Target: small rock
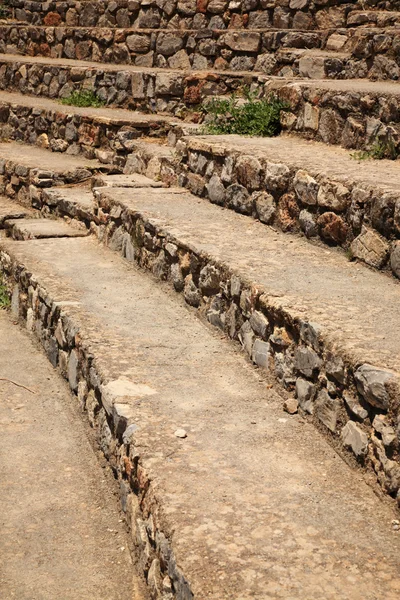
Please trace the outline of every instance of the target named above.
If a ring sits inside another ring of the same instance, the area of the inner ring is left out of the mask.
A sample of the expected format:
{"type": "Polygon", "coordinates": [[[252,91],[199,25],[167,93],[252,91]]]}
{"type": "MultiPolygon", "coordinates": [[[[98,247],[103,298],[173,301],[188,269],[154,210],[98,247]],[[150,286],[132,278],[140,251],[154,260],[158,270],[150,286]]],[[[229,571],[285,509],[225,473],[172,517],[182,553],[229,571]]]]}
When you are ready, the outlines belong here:
{"type": "Polygon", "coordinates": [[[181,438],[183,439],[187,437],[187,432],[183,429],[177,429],[174,434],[176,437],[181,438]]]}
{"type": "Polygon", "coordinates": [[[297,413],[298,411],[298,401],[294,398],[288,398],[284,403],[283,407],[286,412],[292,415],[297,413]]]}
{"type": "Polygon", "coordinates": [[[366,456],[368,449],[368,437],[366,434],[358,425],[351,421],[348,422],[341,431],[341,435],[342,441],[345,447],[350,448],[357,457],[362,457],[366,456]]]}

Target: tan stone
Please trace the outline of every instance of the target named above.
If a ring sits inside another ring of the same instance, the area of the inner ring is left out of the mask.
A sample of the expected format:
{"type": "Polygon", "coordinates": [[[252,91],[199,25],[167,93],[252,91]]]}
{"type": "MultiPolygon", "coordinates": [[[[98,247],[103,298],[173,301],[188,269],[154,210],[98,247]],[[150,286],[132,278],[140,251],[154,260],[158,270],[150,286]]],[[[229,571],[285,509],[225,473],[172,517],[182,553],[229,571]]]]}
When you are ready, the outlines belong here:
{"type": "Polygon", "coordinates": [[[373,267],[377,268],[381,268],[387,261],[389,253],[389,244],[376,232],[363,226],[361,234],[351,243],[351,250],[355,258],[363,261],[373,267]]]}

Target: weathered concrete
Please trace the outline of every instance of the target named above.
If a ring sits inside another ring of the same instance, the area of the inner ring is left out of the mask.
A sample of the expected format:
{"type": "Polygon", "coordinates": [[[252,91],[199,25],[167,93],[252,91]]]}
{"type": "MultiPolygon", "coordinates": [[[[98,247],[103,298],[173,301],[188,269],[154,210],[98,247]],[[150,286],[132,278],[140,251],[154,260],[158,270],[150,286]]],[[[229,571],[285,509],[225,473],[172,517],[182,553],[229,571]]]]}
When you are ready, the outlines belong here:
{"type": "Polygon", "coordinates": [[[90,443],[87,428],[83,425],[79,408],[62,380],[26,333],[13,323],[11,315],[0,310],[0,335],[1,343],[0,366],[0,400],[1,443],[0,448],[0,500],[2,533],[0,539],[0,596],[5,599],[31,600],[35,598],[50,600],[57,598],[68,600],[143,600],[138,572],[132,564],[129,552],[129,540],[117,506],[115,483],[101,465],[90,443]],[[29,388],[25,389],[13,384],[9,380],[29,388]]]}
{"type": "Polygon", "coordinates": [[[282,410],[282,400],[221,336],[211,332],[168,292],[91,239],[2,241],[3,261],[10,286],[18,280],[19,292],[14,290],[14,311],[23,317],[29,307],[28,327],[33,327],[46,347],[56,334],[60,368],[84,404],[102,446],[119,476],[125,505],[136,517],[143,568],[149,571],[149,584],[157,591],[160,556],[162,577],[167,568],[179,598],[254,598],[314,598],[368,600],[383,597],[395,600],[399,589],[399,537],[392,524],[395,514],[375,496],[359,475],[346,466],[318,433],[298,416],[288,417],[282,410]],[[170,556],[163,533],[175,556],[170,556]]]}

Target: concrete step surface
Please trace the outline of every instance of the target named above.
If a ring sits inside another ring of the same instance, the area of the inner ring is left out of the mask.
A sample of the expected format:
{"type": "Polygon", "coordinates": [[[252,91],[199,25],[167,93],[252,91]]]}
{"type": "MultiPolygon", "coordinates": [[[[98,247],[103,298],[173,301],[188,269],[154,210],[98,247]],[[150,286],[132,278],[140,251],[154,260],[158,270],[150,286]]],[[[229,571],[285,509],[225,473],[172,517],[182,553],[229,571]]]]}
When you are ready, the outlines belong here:
{"type": "Polygon", "coordinates": [[[282,413],[282,398],[250,367],[228,342],[209,330],[184,307],[174,295],[106,249],[100,248],[93,239],[67,238],[19,242],[2,240],[2,263],[8,285],[14,286],[13,303],[14,316],[29,314],[28,328],[35,326],[53,364],[57,364],[84,406],[100,443],[120,479],[122,501],[137,541],[141,562],[154,597],[160,597],[172,589],[177,598],[277,598],[347,598],[351,599],[397,598],[400,582],[398,575],[399,542],[395,514],[337,454],[305,420],[282,413]],[[37,291],[32,305],[26,291],[31,284],[37,291]],[[24,271],[15,288],[15,274],[24,271]],[[46,306],[51,318],[42,321],[46,306]]]}
{"type": "Polygon", "coordinates": [[[2,428],[0,459],[0,499],[2,530],[0,542],[1,561],[0,574],[0,597],[7,598],[52,600],[56,598],[74,600],[145,600],[147,596],[136,565],[132,564],[129,548],[131,541],[126,531],[116,498],[117,490],[113,477],[106,471],[98,453],[93,450],[90,428],[82,422],[81,409],[32,337],[18,327],[9,313],[0,309],[0,336],[2,347],[0,358],[0,419],[2,428]]]}

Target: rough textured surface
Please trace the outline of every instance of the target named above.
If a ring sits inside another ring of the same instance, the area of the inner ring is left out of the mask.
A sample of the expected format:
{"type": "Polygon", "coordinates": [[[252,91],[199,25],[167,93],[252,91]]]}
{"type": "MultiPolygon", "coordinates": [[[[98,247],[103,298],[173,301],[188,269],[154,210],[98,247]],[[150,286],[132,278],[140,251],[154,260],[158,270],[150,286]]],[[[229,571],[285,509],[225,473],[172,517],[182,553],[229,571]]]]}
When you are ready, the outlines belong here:
{"type": "Polygon", "coordinates": [[[46,346],[60,318],[65,337],[59,350],[61,372],[67,356],[70,387],[78,390],[102,446],[119,475],[127,512],[135,496],[128,488],[131,481],[139,498],[136,520],[143,564],[153,586],[158,584],[160,551],[168,565],[168,573],[179,590],[176,597],[243,598],[275,598],[277,594],[286,597],[370,599],[383,596],[394,600],[398,594],[398,534],[391,528],[394,515],[309,425],[300,418],[284,416],[281,399],[226,342],[211,332],[163,289],[91,239],[59,239],[22,242],[2,241],[2,247],[13,259],[6,272],[19,273],[19,291],[14,292],[14,310],[23,318],[29,306],[33,319],[29,321],[46,346]],[[175,557],[167,559],[163,534],[167,536],[175,557]],[[28,301],[24,291],[33,285],[36,290],[28,301]],[[176,437],[176,430],[185,429],[187,438],[176,437]],[[147,539],[157,540],[152,550],[147,539]],[[58,312],[53,300],[60,302],[58,312]]]}
{"type": "MultiPolygon", "coordinates": [[[[281,136],[274,138],[254,138],[239,136],[208,136],[186,137],[176,140],[173,133],[170,138],[175,145],[176,157],[159,162],[158,172],[152,174],[170,184],[179,184],[197,195],[206,197],[212,202],[251,216],[286,232],[301,232],[308,238],[318,238],[329,245],[338,245],[348,248],[352,241],[353,256],[378,269],[388,267],[389,254],[394,253],[399,232],[399,196],[397,188],[398,166],[396,162],[387,160],[372,162],[355,160],[344,150],[316,142],[307,142],[292,136],[281,136]]],[[[147,175],[151,158],[146,143],[142,152],[140,141],[135,144],[136,163],[133,169],[147,175]]],[[[134,162],[128,159],[127,172],[134,162]]]]}
{"type": "Polygon", "coordinates": [[[103,0],[95,2],[60,1],[38,2],[19,0],[11,0],[9,4],[14,10],[15,19],[39,25],[58,25],[62,24],[116,28],[133,26],[140,27],[178,26],[182,29],[211,27],[221,27],[231,29],[276,27],[283,24],[288,28],[315,29],[319,27],[324,28],[334,22],[338,26],[356,26],[360,24],[397,24],[396,13],[378,13],[374,11],[359,10],[366,8],[365,3],[355,2],[351,3],[334,0],[325,9],[326,2],[317,2],[305,0],[293,0],[284,3],[274,0],[267,2],[256,0],[249,2],[242,1],[230,2],[226,0],[194,3],[172,0],[168,2],[149,2],[144,5],[138,2],[128,2],[120,0],[111,4],[103,0]]]}
{"type": "Polygon", "coordinates": [[[12,323],[10,315],[0,310],[0,336],[2,348],[0,359],[0,377],[8,378],[33,390],[34,394],[6,381],[0,381],[0,418],[2,430],[0,454],[1,491],[0,498],[2,531],[1,538],[0,594],[2,598],[23,600],[64,598],[70,600],[139,600],[145,597],[133,592],[140,590],[138,577],[130,560],[128,535],[125,531],[117,506],[115,483],[102,469],[92,448],[78,408],[61,378],[54,371],[40,349],[36,348],[29,336],[12,323]]]}

